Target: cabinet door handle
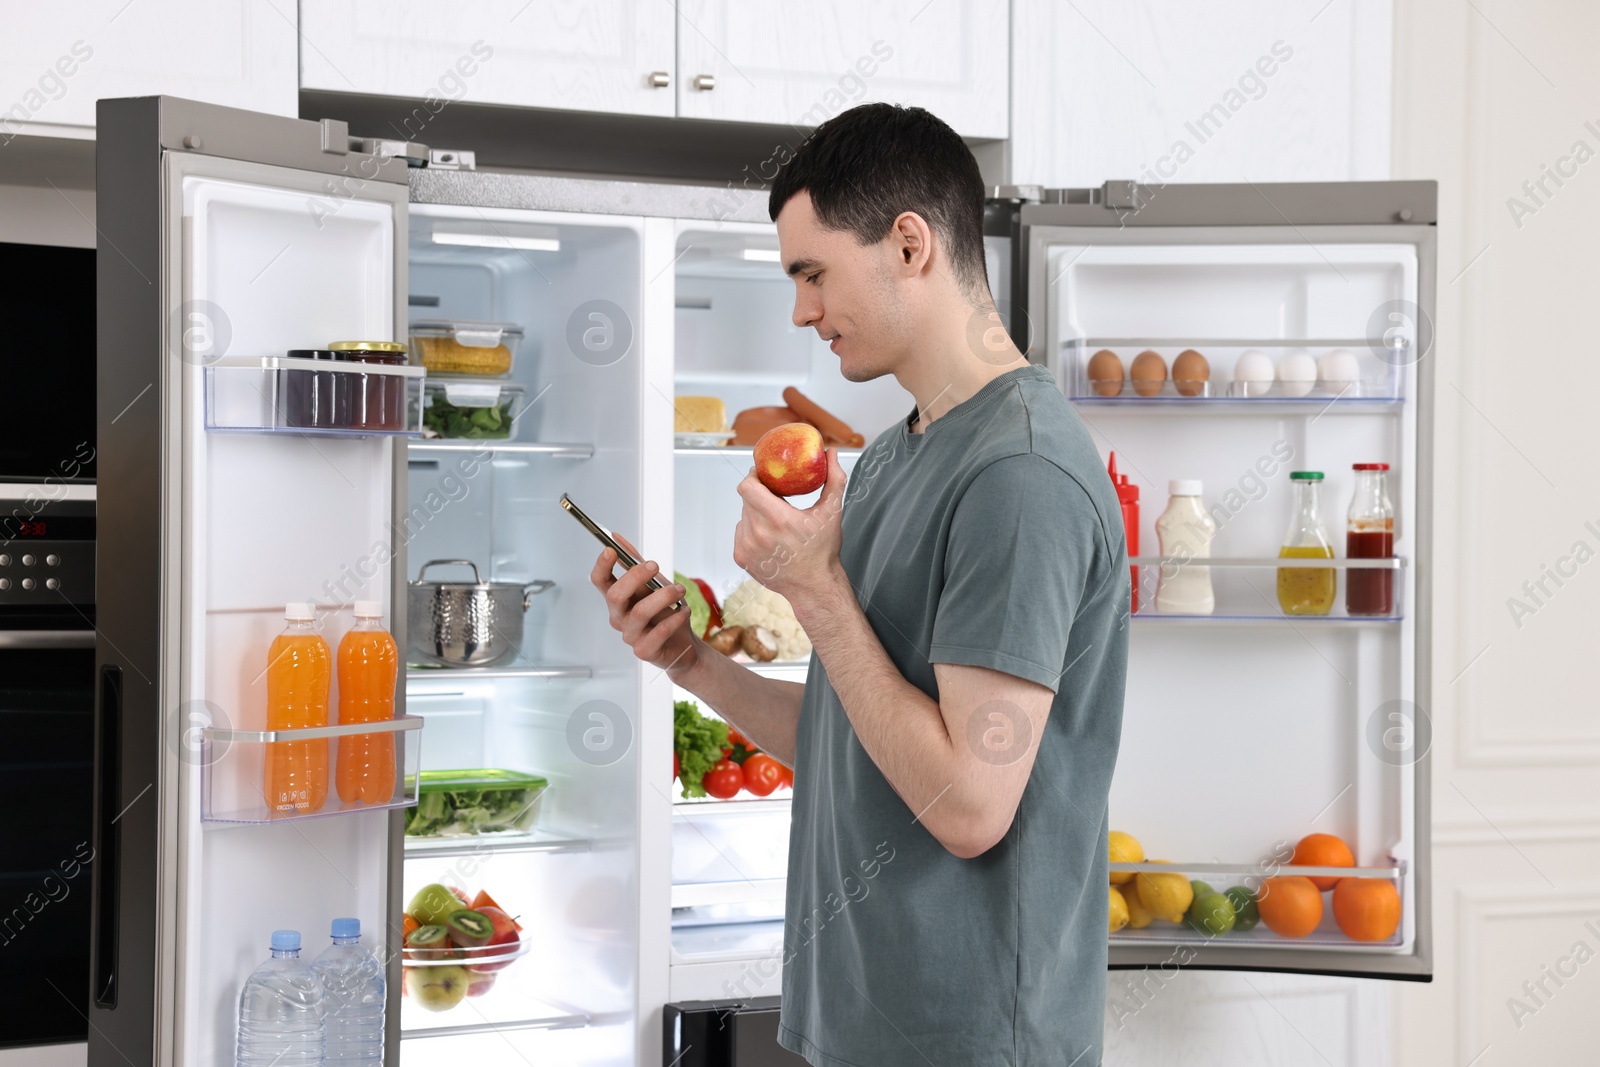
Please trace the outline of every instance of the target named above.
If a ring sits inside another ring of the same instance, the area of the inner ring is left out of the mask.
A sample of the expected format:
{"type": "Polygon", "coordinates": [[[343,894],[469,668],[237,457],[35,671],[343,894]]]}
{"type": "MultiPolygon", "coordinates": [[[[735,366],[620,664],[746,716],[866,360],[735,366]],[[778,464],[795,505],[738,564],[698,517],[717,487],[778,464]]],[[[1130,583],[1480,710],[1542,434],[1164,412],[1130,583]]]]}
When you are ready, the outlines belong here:
{"type": "Polygon", "coordinates": [[[713,91],[716,85],[716,80],[714,76],[709,74],[699,74],[693,80],[693,85],[695,89],[703,91],[713,91]]]}
{"type": "Polygon", "coordinates": [[[671,82],[670,73],[666,71],[653,71],[648,75],[647,82],[650,87],[659,88],[664,88],[669,87],[671,82]]]}
{"type": "Polygon", "coordinates": [[[121,786],[123,691],[121,667],[103,663],[100,672],[96,728],[97,816],[94,834],[93,893],[94,917],[92,998],[97,1008],[116,1009],[118,997],[120,827],[115,824],[122,813],[121,786]]]}

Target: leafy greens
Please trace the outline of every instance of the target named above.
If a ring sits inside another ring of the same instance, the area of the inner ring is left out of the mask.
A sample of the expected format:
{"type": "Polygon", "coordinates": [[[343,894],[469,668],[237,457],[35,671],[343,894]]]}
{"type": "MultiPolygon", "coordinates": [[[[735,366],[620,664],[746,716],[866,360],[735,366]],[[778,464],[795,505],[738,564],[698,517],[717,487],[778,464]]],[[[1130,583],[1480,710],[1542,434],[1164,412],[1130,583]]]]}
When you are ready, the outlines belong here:
{"type": "Polygon", "coordinates": [[[729,746],[728,726],[723,722],[708,718],[700,713],[697,704],[691,701],[677,701],[674,705],[674,746],[680,762],[679,773],[683,798],[702,797],[707,795],[702,783],[703,777],[723,756],[723,750],[729,746]]]}

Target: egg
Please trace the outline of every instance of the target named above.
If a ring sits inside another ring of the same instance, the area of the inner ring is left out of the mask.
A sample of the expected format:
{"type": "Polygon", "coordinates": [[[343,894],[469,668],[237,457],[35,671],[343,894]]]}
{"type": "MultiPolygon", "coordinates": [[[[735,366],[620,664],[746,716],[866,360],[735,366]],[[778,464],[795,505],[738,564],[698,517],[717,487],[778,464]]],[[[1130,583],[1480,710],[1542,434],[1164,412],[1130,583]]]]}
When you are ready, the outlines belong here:
{"type": "Polygon", "coordinates": [[[1110,349],[1102,349],[1092,356],[1087,365],[1087,376],[1094,394],[1104,397],[1115,397],[1121,394],[1124,378],[1123,361],[1110,349]]]}
{"type": "Polygon", "coordinates": [[[1317,363],[1309,353],[1303,350],[1295,350],[1284,355],[1277,366],[1277,377],[1282,395],[1293,398],[1303,397],[1310,393],[1314,386],[1318,375],[1317,363]]]}
{"type": "Polygon", "coordinates": [[[1204,395],[1210,372],[1209,364],[1205,357],[1196,350],[1186,349],[1172,361],[1172,377],[1176,389],[1179,394],[1186,397],[1192,397],[1204,395]]]}
{"type": "Polygon", "coordinates": [[[1238,356],[1233,371],[1234,385],[1232,391],[1234,396],[1257,397],[1265,395],[1274,379],[1274,366],[1270,358],[1258,349],[1247,349],[1238,356]]]}
{"type": "Polygon", "coordinates": [[[1138,355],[1133,361],[1130,374],[1134,391],[1140,396],[1145,397],[1155,396],[1161,392],[1167,377],[1167,367],[1162,357],[1152,350],[1146,350],[1138,355]]]}
{"type": "Polygon", "coordinates": [[[1324,389],[1337,394],[1353,394],[1360,377],[1360,366],[1357,357],[1346,349],[1335,349],[1323,355],[1318,364],[1318,374],[1324,389]]]}

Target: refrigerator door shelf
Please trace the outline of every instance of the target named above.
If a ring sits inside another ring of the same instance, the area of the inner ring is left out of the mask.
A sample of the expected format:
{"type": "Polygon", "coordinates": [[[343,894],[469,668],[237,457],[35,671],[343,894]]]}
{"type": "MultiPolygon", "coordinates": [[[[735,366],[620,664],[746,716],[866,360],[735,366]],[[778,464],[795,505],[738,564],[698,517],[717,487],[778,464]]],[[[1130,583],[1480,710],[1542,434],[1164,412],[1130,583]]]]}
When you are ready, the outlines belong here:
{"type": "Polygon", "coordinates": [[[339,436],[416,436],[421,434],[421,395],[426,373],[423,367],[270,356],[222,356],[205,366],[206,429],[213,432],[277,432],[339,436]]]}
{"type": "Polygon", "coordinates": [[[414,806],[417,801],[417,771],[420,760],[420,731],[425,721],[420,716],[400,715],[389,721],[282,730],[240,730],[212,727],[198,731],[200,746],[197,754],[202,770],[201,822],[209,824],[271,824],[414,806]],[[314,811],[273,812],[265,804],[262,782],[269,745],[321,741],[329,746],[329,793],[322,807],[314,811]],[[358,736],[392,738],[396,765],[395,792],[385,803],[342,802],[331,780],[339,757],[338,740],[358,736]]]}
{"type": "Polygon", "coordinates": [[[1188,340],[1163,338],[1067,339],[1061,342],[1062,371],[1070,400],[1100,404],[1202,405],[1220,401],[1319,406],[1357,402],[1397,402],[1404,399],[1404,367],[1415,361],[1409,341],[1402,339],[1391,347],[1363,339],[1188,340]],[[1139,380],[1132,376],[1133,362],[1149,351],[1162,358],[1161,377],[1139,380]],[[1177,359],[1184,353],[1198,353],[1205,359],[1204,370],[1182,382],[1175,379],[1177,359]],[[1285,375],[1284,359],[1294,354],[1304,366],[1285,375]],[[1242,371],[1241,361],[1249,354],[1254,371],[1242,371]],[[1090,376],[1091,362],[1099,359],[1101,365],[1095,377],[1090,376]],[[1102,353],[1117,357],[1108,365],[1102,353]]]}

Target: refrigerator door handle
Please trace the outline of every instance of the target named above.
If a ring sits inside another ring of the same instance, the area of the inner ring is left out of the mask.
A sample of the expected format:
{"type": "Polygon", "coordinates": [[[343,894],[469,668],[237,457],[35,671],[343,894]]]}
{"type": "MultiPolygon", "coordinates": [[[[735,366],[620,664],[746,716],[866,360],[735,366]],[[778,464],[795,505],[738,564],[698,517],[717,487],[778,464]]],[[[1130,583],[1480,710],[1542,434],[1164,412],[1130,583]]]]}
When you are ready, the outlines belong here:
{"type": "Polygon", "coordinates": [[[97,730],[95,750],[97,802],[94,840],[95,902],[92,993],[96,1007],[114,1009],[117,1003],[117,949],[119,941],[119,827],[121,788],[121,741],[123,698],[122,670],[118,665],[103,664],[99,676],[97,730]]]}

